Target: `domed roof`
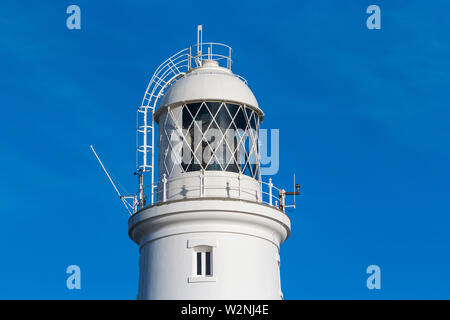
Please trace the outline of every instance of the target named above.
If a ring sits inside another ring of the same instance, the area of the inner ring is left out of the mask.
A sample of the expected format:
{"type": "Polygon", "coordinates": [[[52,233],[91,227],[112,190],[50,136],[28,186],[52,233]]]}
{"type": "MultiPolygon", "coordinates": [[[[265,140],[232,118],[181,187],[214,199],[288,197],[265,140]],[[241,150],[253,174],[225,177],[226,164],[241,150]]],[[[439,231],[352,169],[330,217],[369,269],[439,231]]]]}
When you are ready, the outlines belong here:
{"type": "Polygon", "coordinates": [[[157,120],[162,111],[168,107],[179,104],[205,100],[222,101],[244,104],[255,110],[262,120],[264,114],[259,107],[255,96],[243,80],[226,68],[219,67],[216,61],[203,61],[203,66],[191,70],[178,80],[171,85],[161,100],[160,107],[155,114],[155,119],[157,120]]]}

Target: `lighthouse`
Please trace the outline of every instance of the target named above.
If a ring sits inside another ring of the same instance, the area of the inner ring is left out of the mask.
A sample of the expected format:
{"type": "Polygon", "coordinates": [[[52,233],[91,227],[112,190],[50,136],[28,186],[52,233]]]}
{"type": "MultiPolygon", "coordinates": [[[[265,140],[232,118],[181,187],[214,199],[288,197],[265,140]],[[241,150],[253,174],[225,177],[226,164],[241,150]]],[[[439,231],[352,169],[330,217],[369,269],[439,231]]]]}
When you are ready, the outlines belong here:
{"type": "Polygon", "coordinates": [[[261,175],[259,127],[265,115],[244,78],[232,72],[231,48],[223,44],[202,42],[202,26],[198,27],[196,44],[173,55],[159,66],[151,79],[138,112],[137,141],[139,191],[135,195],[121,198],[131,201],[132,214],[129,220],[129,237],[139,246],[139,272],[138,299],[283,299],[280,277],[280,246],[289,236],[291,229],[290,220],[285,212],[285,191],[274,186],[271,179],[264,182],[261,175]]]}

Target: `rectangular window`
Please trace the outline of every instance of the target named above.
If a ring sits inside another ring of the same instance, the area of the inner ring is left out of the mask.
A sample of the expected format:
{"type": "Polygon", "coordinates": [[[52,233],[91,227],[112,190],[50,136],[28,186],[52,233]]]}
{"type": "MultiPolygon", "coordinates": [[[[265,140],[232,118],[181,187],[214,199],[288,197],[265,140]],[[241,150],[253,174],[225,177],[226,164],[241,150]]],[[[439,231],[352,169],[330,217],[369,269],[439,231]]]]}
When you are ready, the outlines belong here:
{"type": "Polygon", "coordinates": [[[212,276],[212,270],[213,272],[212,263],[212,248],[208,246],[198,246],[194,248],[194,275],[197,276],[203,277],[208,276],[212,276]]]}
{"type": "Polygon", "coordinates": [[[202,274],[202,254],[201,252],[197,252],[196,254],[197,262],[197,275],[201,276],[202,274]]]}
{"type": "Polygon", "coordinates": [[[211,252],[205,252],[206,257],[205,261],[206,259],[205,265],[206,269],[205,274],[208,276],[212,275],[211,274],[211,252]]]}
{"type": "Polygon", "coordinates": [[[187,248],[191,254],[191,269],[185,271],[189,272],[188,279],[188,283],[206,283],[217,282],[217,272],[215,263],[216,261],[216,254],[217,240],[213,239],[189,239],[187,242],[187,248]]]}

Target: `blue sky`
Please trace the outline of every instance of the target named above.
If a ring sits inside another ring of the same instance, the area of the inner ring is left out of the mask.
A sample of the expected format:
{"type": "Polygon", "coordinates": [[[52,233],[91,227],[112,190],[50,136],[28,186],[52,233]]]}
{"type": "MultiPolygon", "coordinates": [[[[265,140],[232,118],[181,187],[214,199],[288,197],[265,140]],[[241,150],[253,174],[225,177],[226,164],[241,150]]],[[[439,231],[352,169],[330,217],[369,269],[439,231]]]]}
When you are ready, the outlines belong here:
{"type": "Polygon", "coordinates": [[[2,1],[0,8],[0,98],[3,115],[0,119],[0,194],[2,223],[0,227],[0,298],[49,299],[134,299],[137,293],[138,271],[138,248],[127,236],[127,215],[88,147],[93,144],[110,170],[129,191],[135,190],[135,111],[141,100],[153,71],[166,57],[196,42],[196,24],[203,24],[205,41],[228,43],[234,50],[234,72],[245,77],[266,114],[262,128],[280,128],[280,171],[273,179],[276,185],[290,186],[293,172],[304,188],[296,211],[290,213],[293,233],[281,249],[282,288],[286,299],[415,299],[450,298],[449,264],[450,118],[450,30],[448,1],[236,1],[204,5],[187,1],[78,1],[2,1]],[[66,266],[78,264],[82,271],[82,291],[66,290],[66,266]],[[66,7],[71,4],[80,5],[82,14],[82,30],[71,31],[66,28],[66,7]],[[381,6],[382,30],[367,30],[365,9],[372,4],[381,6]],[[366,288],[366,268],[373,263],[381,267],[381,291],[371,291],[366,288]]]}

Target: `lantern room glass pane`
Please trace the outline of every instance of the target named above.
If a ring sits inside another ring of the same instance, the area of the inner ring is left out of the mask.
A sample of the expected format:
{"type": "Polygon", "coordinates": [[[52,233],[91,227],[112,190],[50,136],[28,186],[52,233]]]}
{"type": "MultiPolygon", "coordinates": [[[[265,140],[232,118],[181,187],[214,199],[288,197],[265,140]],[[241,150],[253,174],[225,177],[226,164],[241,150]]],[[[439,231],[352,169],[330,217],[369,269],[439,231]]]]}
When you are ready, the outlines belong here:
{"type": "Polygon", "coordinates": [[[225,171],[245,174],[257,179],[259,178],[259,155],[258,140],[259,118],[253,109],[238,104],[212,101],[185,104],[172,109],[168,109],[166,114],[160,119],[168,119],[165,123],[160,125],[160,146],[166,149],[161,156],[168,175],[172,172],[185,172],[198,171],[202,169],[210,171],[225,171]],[[171,171],[175,164],[165,165],[169,158],[174,159],[181,159],[176,170],[171,171]],[[175,152],[177,157],[168,157],[167,152],[175,152]],[[161,127],[165,124],[166,131],[161,127]]]}

